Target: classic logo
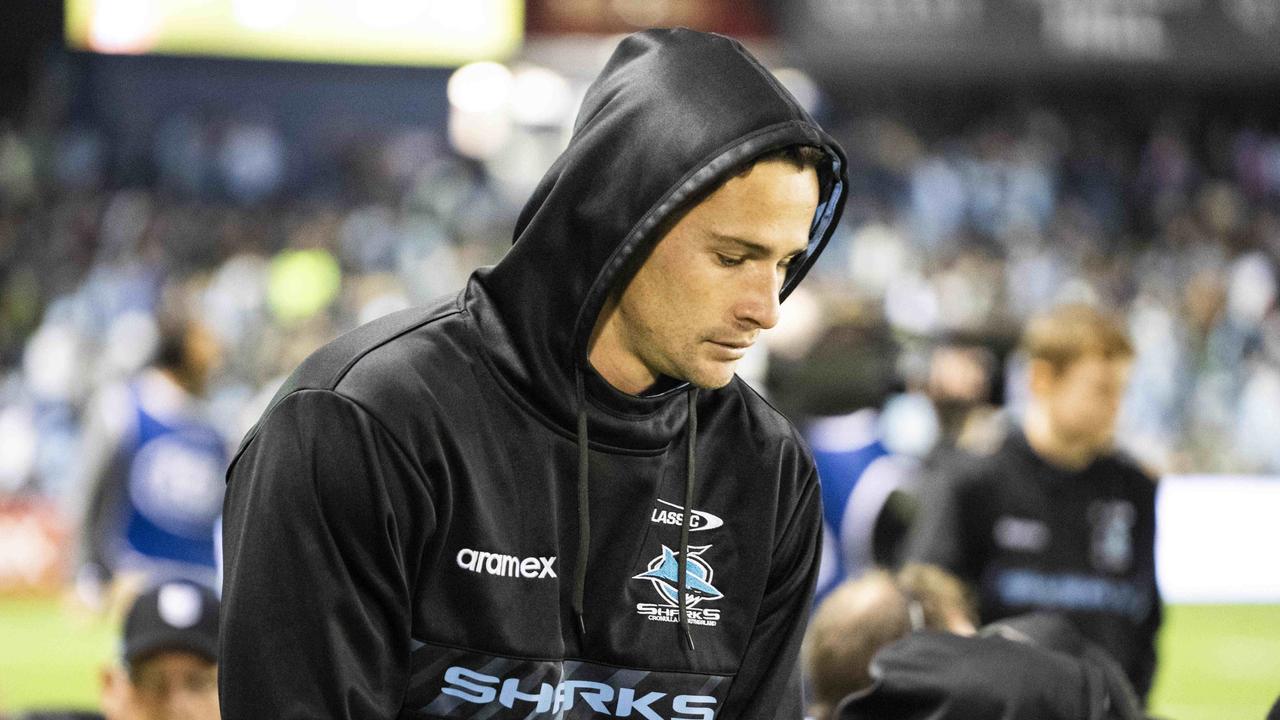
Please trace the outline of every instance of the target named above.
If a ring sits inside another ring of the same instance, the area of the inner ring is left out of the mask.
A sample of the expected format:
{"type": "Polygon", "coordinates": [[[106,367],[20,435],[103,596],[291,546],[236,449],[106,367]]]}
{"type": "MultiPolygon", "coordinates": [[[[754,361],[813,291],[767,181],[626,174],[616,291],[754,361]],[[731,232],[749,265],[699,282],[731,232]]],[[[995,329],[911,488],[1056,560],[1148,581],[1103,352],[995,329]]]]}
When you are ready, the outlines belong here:
{"type": "MultiPolygon", "coordinates": [[[[672,509],[666,509],[662,507],[655,507],[652,512],[651,521],[660,524],[680,526],[683,522],[683,506],[658,498],[657,502],[661,505],[672,509]]],[[[722,526],[724,522],[721,518],[708,512],[693,510],[690,519],[690,531],[698,531],[714,529],[722,526]]]]}
{"type": "Polygon", "coordinates": [[[461,568],[476,573],[506,577],[539,578],[556,578],[557,576],[553,568],[556,556],[522,558],[514,556],[463,548],[456,556],[457,565],[461,568]]]}
{"type": "MultiPolygon", "coordinates": [[[[661,555],[650,561],[645,572],[631,578],[650,582],[664,604],[644,603],[637,604],[637,612],[651,620],[662,622],[679,622],[679,562],[678,553],[663,544],[661,555]]],[[[721,616],[718,609],[697,607],[701,602],[720,599],[724,595],[712,584],[714,571],[701,556],[712,546],[690,546],[687,557],[683,559],[686,567],[685,592],[689,623],[714,627],[721,616]]]]}

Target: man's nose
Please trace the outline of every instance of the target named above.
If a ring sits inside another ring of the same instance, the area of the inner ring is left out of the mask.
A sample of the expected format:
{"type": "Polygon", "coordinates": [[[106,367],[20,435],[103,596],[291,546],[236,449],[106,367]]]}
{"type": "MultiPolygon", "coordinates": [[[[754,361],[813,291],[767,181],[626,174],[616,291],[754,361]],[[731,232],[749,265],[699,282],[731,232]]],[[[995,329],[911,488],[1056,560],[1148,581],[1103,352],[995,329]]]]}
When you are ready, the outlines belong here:
{"type": "Polygon", "coordinates": [[[753,329],[769,329],[775,326],[779,320],[780,310],[779,296],[783,277],[782,273],[763,272],[752,277],[739,303],[737,315],[741,322],[751,325],[753,329]]]}

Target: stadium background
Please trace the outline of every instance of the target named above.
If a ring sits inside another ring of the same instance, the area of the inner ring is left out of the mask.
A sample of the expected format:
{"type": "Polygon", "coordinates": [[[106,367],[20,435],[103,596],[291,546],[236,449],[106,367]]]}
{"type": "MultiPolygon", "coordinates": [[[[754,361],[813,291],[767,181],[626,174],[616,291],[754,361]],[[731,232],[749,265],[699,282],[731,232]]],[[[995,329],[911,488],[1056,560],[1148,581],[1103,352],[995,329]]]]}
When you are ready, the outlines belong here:
{"type": "MultiPolygon", "coordinates": [[[[1162,475],[1160,577],[1170,604],[1152,711],[1183,720],[1261,717],[1280,689],[1280,536],[1273,526],[1280,507],[1280,326],[1276,277],[1280,228],[1280,5],[1270,0],[625,0],[328,3],[316,1],[7,0],[0,10],[0,712],[48,704],[93,704],[96,665],[112,653],[113,619],[78,607],[67,585],[78,487],[74,461],[86,403],[97,389],[140,368],[154,339],[153,312],[163,297],[196,310],[224,345],[208,401],[230,442],[238,441],[286,372],[318,344],[364,320],[459,288],[469,270],[502,255],[521,202],[564,143],[577,100],[622,32],[653,25],[684,25],[742,37],[851,152],[853,189],[842,228],[804,291],[784,306],[784,322],[744,370],[797,420],[918,393],[922,359],[939,339],[965,338],[998,360],[992,399],[1016,405],[1016,359],[1005,356],[1021,319],[1059,299],[1092,299],[1124,314],[1139,350],[1122,428],[1123,446],[1162,475]]],[[[905,424],[907,438],[928,445],[928,412],[905,424]]]]}

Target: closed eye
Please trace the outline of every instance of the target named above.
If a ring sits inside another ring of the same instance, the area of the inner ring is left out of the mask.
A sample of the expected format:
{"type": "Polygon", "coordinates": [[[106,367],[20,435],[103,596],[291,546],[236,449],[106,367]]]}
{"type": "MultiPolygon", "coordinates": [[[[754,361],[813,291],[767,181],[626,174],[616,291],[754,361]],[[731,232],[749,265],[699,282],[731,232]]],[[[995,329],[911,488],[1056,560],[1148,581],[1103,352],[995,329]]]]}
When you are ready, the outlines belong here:
{"type": "Polygon", "coordinates": [[[779,269],[789,269],[792,265],[803,257],[804,253],[796,253],[782,260],[779,264],[779,269]]]}
{"type": "Polygon", "coordinates": [[[725,267],[733,267],[741,265],[744,261],[743,257],[732,256],[721,253],[716,253],[719,264],[725,267]]]}

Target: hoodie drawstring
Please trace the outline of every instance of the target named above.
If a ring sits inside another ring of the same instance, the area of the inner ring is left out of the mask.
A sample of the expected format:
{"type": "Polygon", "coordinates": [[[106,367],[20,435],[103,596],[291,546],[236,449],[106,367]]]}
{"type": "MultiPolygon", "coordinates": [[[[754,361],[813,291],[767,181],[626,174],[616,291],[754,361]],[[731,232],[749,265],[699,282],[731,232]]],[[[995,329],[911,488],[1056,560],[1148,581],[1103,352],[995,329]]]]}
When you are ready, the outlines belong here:
{"type": "Polygon", "coordinates": [[[687,594],[686,590],[689,546],[689,535],[693,510],[693,504],[695,481],[695,457],[697,429],[697,397],[698,391],[696,387],[690,389],[687,395],[688,401],[688,418],[686,427],[687,443],[687,458],[685,492],[680,541],[678,584],[678,596],[680,613],[679,624],[684,639],[690,652],[696,648],[688,625],[687,594]]]}
{"type": "MultiPolygon", "coordinates": [[[[574,571],[573,610],[580,642],[585,644],[586,632],[584,616],[584,603],[586,572],[590,548],[589,491],[589,445],[587,412],[583,380],[581,370],[574,370],[577,400],[578,490],[577,496],[578,524],[578,548],[574,571]]],[[[686,426],[687,454],[685,492],[680,541],[678,580],[679,628],[689,650],[696,648],[689,628],[686,585],[688,568],[689,539],[695,484],[695,456],[697,432],[697,387],[688,391],[688,418],[686,426]]]]}
{"type": "Polygon", "coordinates": [[[578,466],[578,549],[575,561],[573,606],[580,643],[585,643],[586,632],[584,614],[585,579],[590,543],[589,496],[589,447],[587,413],[582,375],[580,370],[575,369],[576,390],[578,411],[577,420],[578,466]]]}

